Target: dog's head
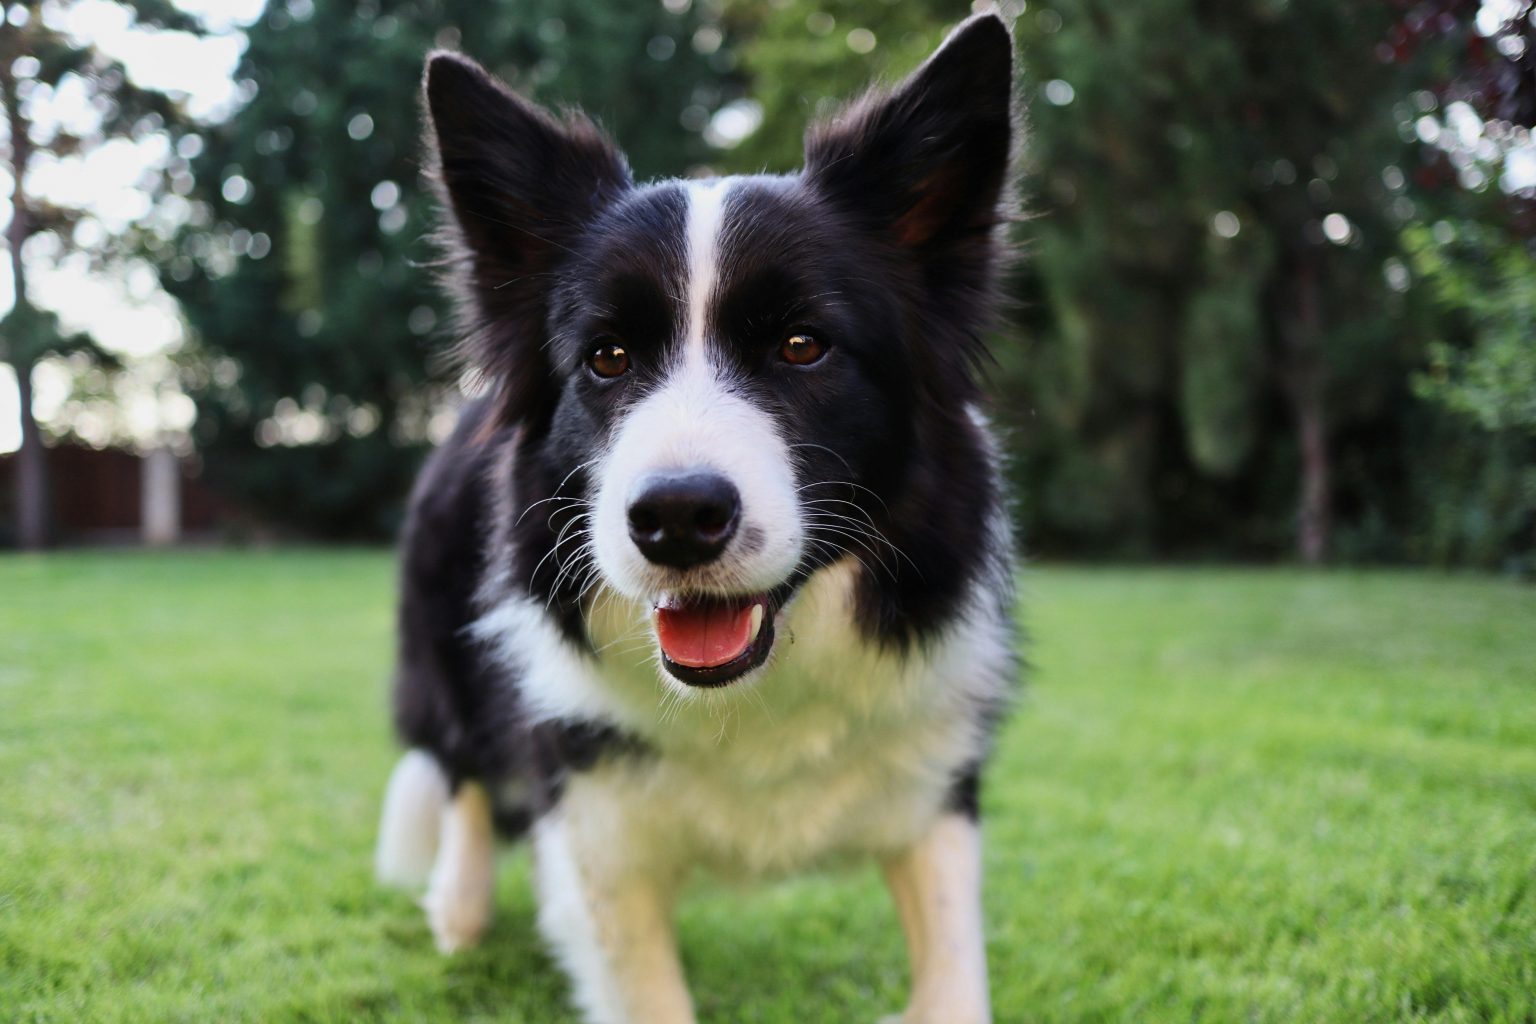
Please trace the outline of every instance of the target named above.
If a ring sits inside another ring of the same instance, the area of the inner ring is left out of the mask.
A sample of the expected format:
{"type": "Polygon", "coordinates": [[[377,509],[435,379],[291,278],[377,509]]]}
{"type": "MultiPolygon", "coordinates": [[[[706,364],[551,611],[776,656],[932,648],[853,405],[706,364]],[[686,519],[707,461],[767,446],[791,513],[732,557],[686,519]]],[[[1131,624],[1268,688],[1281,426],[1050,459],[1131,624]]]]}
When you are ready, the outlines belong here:
{"type": "Polygon", "coordinates": [[[873,92],[807,135],[805,168],[799,174],[634,184],[620,151],[580,114],[557,118],[523,100],[462,56],[435,53],[428,62],[426,92],[437,180],[451,215],[445,229],[472,360],[495,387],[496,419],[518,450],[507,540],[518,578],[556,602],[576,607],[594,582],[649,606],[662,664],[675,679],[704,687],[733,682],[764,663],[774,646],[776,617],[801,583],[819,568],[848,557],[863,563],[869,595],[864,625],[898,635],[954,597],[962,547],[982,545],[993,483],[972,411],[980,335],[992,310],[1009,188],[1013,52],[1003,21],[983,15],[963,23],[921,68],[890,92],[873,92]]]}

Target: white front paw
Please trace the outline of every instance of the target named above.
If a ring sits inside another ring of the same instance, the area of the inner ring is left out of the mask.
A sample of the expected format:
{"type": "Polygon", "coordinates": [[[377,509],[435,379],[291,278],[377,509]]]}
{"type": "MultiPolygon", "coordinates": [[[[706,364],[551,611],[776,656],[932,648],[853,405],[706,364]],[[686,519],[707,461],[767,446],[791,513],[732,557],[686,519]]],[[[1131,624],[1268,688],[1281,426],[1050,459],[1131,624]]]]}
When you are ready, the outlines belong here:
{"type": "Polygon", "coordinates": [[[463,894],[430,891],[421,901],[438,950],[446,955],[477,945],[488,926],[491,914],[489,901],[476,898],[463,898],[463,894]]]}

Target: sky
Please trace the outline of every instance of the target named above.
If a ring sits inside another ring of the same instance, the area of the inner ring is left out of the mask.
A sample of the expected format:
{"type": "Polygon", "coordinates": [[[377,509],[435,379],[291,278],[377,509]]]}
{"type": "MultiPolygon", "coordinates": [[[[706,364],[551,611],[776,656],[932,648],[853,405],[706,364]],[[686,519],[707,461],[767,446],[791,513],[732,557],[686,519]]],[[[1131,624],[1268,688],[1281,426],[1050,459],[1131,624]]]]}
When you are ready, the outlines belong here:
{"type": "MultiPolygon", "coordinates": [[[[76,419],[75,430],[88,437],[125,426],[141,445],[184,432],[194,416],[191,402],[171,384],[165,354],[179,343],[183,332],[175,306],[146,267],[116,277],[92,273],[81,260],[58,260],[40,236],[27,249],[28,286],[35,304],[58,312],[67,329],[89,331],[103,346],[123,355],[130,369],[117,424],[76,419]]],[[[176,0],[178,6],[201,17],[213,32],[202,39],[179,33],[150,33],[131,29],[126,9],[105,0],[50,0],[43,16],[78,38],[91,41],[123,64],[140,85],[185,93],[190,114],[216,121],[239,103],[232,76],[246,43],[240,28],[257,19],[267,0],[176,0]]],[[[165,157],[166,140],[152,137],[136,144],[125,141],[104,146],[83,160],[38,163],[28,175],[29,190],[60,202],[90,208],[99,224],[86,230],[117,231],[147,212],[147,198],[137,186],[141,173],[165,157]]],[[[1435,118],[1421,118],[1417,128],[1424,141],[1476,152],[1483,125],[1465,104],[1455,104],[1435,118]]],[[[70,390],[64,370],[44,365],[34,375],[36,413],[44,422],[56,415],[70,390]]],[[[0,454],[16,450],[20,434],[14,374],[0,364],[0,454]]],[[[1508,154],[1502,185],[1508,189],[1536,186],[1536,142],[1508,154]]],[[[88,124],[91,114],[82,94],[63,88],[48,109],[64,123],[88,124]]],[[[1485,0],[1477,22],[1487,34],[1520,9],[1522,0],[1485,0]]],[[[12,306],[9,254],[0,249],[0,316],[12,306]]],[[[11,181],[0,169],[0,225],[9,220],[11,181]]]]}

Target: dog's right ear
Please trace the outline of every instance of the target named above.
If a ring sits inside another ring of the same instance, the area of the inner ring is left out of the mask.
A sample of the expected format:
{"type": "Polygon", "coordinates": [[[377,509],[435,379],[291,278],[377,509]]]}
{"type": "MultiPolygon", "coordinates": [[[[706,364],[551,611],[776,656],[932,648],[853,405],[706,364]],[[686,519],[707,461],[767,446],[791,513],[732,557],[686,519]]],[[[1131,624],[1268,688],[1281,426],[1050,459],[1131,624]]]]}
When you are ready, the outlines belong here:
{"type": "Polygon", "coordinates": [[[547,413],[555,398],[546,346],[550,274],[570,252],[582,226],[632,185],[624,155],[585,117],[574,112],[559,119],[516,94],[469,58],[450,52],[433,52],[427,59],[423,88],[428,120],[430,169],[447,211],[442,230],[445,255],[452,268],[469,360],[496,388],[499,423],[530,422],[547,413]]]}

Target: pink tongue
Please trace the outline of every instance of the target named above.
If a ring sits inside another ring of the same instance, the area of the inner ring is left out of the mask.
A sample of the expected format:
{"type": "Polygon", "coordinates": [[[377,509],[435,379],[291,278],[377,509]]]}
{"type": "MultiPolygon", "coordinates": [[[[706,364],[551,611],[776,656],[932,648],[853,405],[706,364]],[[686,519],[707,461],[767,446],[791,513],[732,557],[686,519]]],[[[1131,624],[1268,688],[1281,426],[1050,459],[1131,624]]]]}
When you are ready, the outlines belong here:
{"type": "Polygon", "coordinates": [[[742,655],[750,645],[753,602],[737,606],[709,603],[677,608],[656,608],[656,622],[659,641],[663,651],[672,662],[690,668],[713,668],[727,663],[742,655]]]}

